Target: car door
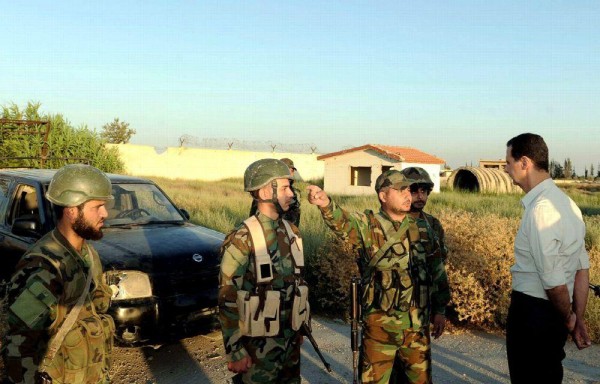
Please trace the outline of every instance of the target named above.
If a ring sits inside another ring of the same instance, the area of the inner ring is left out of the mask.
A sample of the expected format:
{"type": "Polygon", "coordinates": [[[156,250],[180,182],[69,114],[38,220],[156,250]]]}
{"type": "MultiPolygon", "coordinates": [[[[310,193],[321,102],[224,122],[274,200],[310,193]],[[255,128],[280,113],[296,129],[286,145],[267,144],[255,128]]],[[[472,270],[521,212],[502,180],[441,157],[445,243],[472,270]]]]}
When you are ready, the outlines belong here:
{"type": "Polygon", "coordinates": [[[44,206],[42,200],[42,191],[36,187],[35,183],[29,183],[13,180],[7,189],[5,202],[0,203],[2,210],[2,214],[0,248],[2,254],[0,258],[1,268],[0,279],[5,279],[11,275],[16,264],[27,248],[33,244],[46,232],[43,225],[45,216],[41,211],[40,207],[44,206]]]}

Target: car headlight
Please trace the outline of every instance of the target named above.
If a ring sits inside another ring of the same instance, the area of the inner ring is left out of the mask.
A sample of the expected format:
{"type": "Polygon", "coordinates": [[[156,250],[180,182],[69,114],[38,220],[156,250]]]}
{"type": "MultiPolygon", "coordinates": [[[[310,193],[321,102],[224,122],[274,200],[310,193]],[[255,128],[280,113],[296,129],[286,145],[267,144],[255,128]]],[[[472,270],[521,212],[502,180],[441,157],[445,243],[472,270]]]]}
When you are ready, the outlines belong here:
{"type": "Polygon", "coordinates": [[[116,301],[121,300],[143,298],[147,298],[152,296],[152,290],[149,277],[147,274],[139,271],[129,270],[122,271],[109,271],[105,272],[106,281],[112,290],[112,300],[116,301]]]}

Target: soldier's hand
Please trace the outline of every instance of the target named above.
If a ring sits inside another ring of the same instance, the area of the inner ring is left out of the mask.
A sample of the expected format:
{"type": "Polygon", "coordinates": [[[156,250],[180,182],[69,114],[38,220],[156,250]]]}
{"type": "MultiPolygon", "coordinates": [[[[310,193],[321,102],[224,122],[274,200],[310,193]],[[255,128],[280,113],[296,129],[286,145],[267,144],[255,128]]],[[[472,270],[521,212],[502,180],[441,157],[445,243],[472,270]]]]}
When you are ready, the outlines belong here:
{"type": "Polygon", "coordinates": [[[320,187],[313,185],[307,186],[308,195],[308,199],[309,203],[315,205],[319,207],[325,207],[330,204],[330,200],[326,193],[320,187]]]}
{"type": "Polygon", "coordinates": [[[252,365],[252,360],[250,356],[246,356],[240,360],[233,362],[228,362],[228,370],[234,373],[244,373],[248,371],[248,370],[252,365]]]}
{"type": "Polygon", "coordinates": [[[446,320],[445,316],[441,314],[435,314],[433,318],[432,325],[433,325],[432,334],[433,338],[436,339],[440,337],[442,335],[445,328],[445,324],[446,320]]]}

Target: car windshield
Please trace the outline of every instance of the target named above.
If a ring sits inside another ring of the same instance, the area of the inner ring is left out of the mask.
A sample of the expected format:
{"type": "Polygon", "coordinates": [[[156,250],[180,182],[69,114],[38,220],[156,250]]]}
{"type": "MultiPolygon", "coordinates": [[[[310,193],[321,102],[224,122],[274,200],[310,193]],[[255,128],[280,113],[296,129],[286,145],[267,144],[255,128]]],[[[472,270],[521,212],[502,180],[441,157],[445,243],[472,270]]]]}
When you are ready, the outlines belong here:
{"type": "Polygon", "coordinates": [[[183,222],[185,219],[167,197],[154,184],[135,184],[125,183],[119,184],[113,183],[112,188],[112,192],[114,199],[107,201],[106,206],[109,215],[105,222],[105,226],[113,226],[150,223],[183,222]]]}

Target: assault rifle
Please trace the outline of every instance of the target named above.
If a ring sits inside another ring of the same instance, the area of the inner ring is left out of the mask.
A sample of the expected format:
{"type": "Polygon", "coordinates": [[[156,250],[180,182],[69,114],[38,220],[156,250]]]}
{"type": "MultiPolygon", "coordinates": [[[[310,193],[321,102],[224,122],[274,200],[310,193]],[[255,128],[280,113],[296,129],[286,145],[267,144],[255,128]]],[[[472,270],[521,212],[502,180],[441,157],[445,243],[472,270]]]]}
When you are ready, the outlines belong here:
{"type": "Polygon", "coordinates": [[[600,285],[595,285],[590,283],[589,285],[590,289],[594,292],[595,296],[600,297],[600,285]]]}
{"type": "Polygon", "coordinates": [[[312,335],[311,329],[309,327],[306,322],[304,322],[301,327],[302,334],[306,336],[309,340],[315,350],[320,358],[326,369],[330,374],[332,371],[330,364],[326,361],[319,348],[316,341],[312,335]]]}
{"type": "Polygon", "coordinates": [[[353,384],[359,384],[359,373],[358,369],[359,361],[359,326],[361,311],[359,296],[360,288],[360,278],[354,276],[351,280],[351,346],[353,357],[353,384]]]}

